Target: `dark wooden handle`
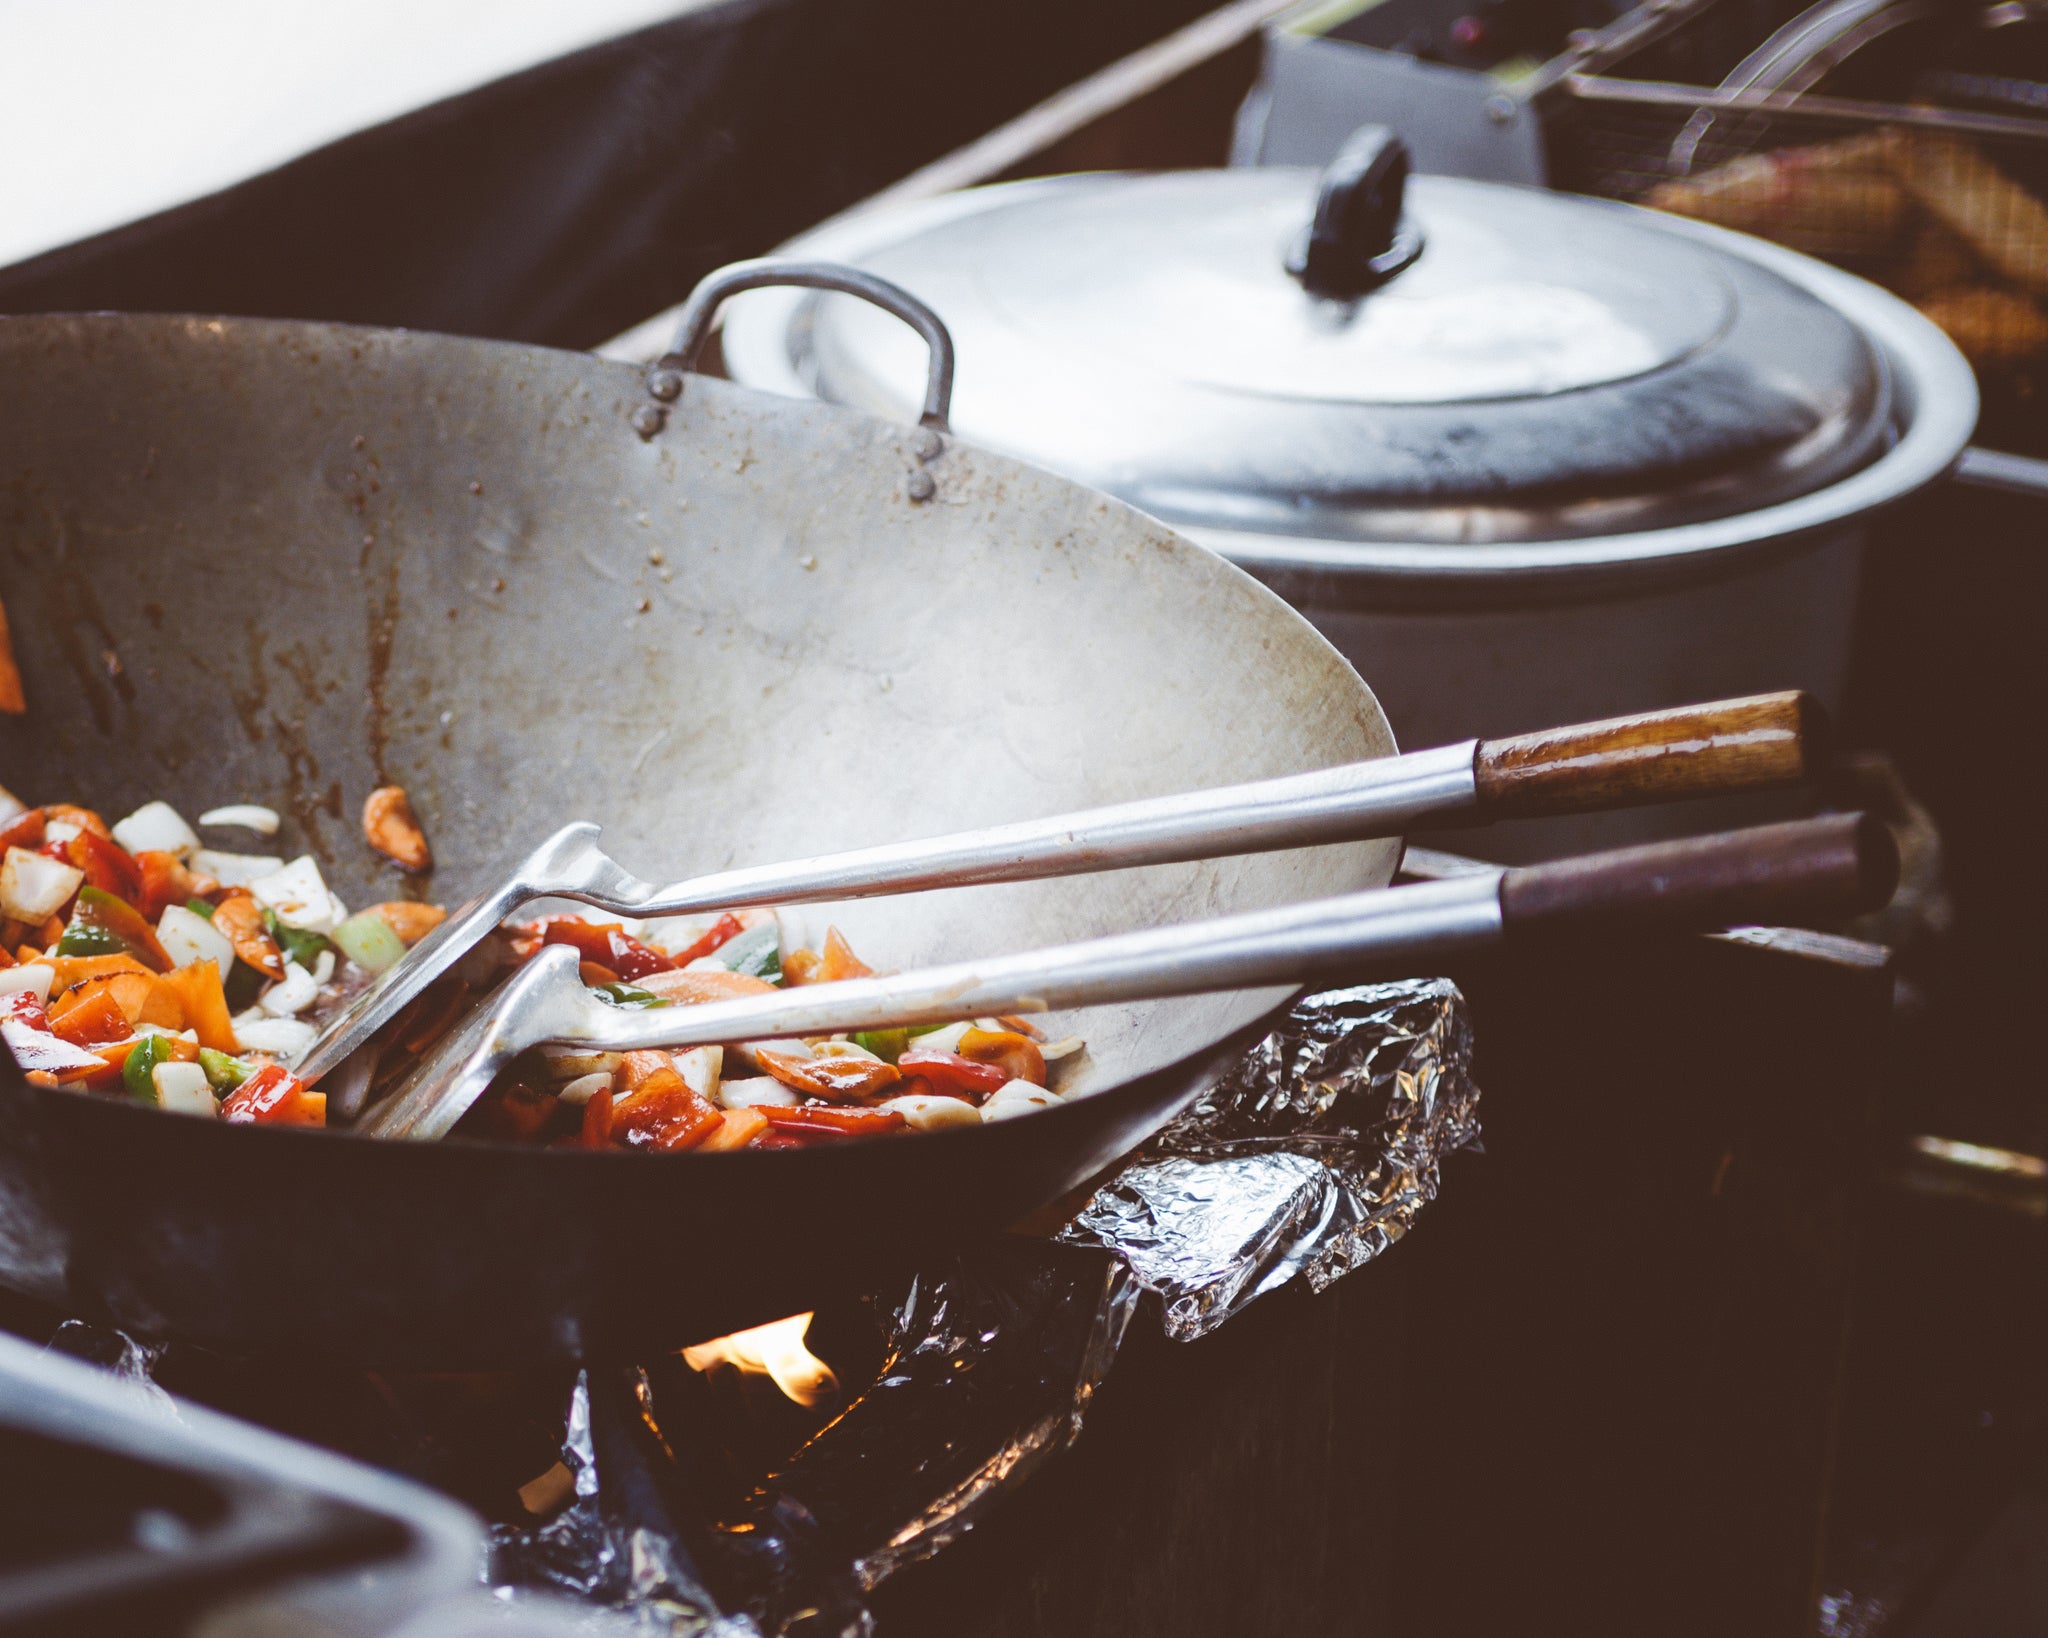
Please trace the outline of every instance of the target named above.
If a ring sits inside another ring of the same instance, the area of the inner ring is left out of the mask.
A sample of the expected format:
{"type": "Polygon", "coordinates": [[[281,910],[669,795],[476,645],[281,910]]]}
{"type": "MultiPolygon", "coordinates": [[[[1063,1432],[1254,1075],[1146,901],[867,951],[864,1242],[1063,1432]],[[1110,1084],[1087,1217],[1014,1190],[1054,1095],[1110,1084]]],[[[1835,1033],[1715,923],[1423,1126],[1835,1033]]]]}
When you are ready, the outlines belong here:
{"type": "Polygon", "coordinates": [[[1650,713],[1479,743],[1475,766],[1480,818],[1494,818],[1578,812],[1793,784],[1826,767],[1828,728],[1825,710],[1805,692],[1791,691],[1650,713]]]}
{"type": "Polygon", "coordinates": [[[1510,935],[1551,928],[1661,927],[1706,929],[1761,922],[1796,922],[1805,916],[1836,917],[1874,910],[1888,902],[1898,880],[1897,842],[1882,821],[1866,814],[1843,814],[1661,843],[1507,870],[1501,885],[1502,922],[1510,935]]]}

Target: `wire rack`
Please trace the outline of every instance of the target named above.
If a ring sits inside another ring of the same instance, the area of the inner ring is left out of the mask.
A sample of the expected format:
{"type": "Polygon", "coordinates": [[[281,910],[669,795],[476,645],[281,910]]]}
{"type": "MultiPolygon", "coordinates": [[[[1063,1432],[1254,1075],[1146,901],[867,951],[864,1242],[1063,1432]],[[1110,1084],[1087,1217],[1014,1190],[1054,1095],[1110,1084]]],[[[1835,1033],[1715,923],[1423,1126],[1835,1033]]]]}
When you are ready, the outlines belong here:
{"type": "Polygon", "coordinates": [[[1652,0],[1602,31],[1576,36],[1568,53],[1543,67],[1527,89],[1544,122],[1555,186],[1639,203],[1752,233],[1848,268],[1893,289],[1943,327],[1979,370],[1989,414],[2024,448],[2048,442],[2048,206],[2048,4],[2040,0],[1832,0],[1806,11],[1784,0],[1652,0]]]}

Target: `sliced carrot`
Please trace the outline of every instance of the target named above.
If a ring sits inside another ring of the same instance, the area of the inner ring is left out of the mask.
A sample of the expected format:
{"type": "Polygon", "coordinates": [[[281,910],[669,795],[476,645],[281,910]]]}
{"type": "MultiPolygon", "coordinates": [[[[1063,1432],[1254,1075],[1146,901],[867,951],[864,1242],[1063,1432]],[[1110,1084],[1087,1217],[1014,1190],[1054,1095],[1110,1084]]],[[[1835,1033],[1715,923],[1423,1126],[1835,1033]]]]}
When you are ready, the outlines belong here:
{"type": "Polygon", "coordinates": [[[412,901],[390,901],[370,906],[366,913],[378,916],[408,947],[416,943],[446,918],[447,912],[442,906],[412,901]]]}
{"type": "Polygon", "coordinates": [[[804,1059],[756,1046],[754,1054],[762,1066],[776,1080],[808,1095],[840,1101],[864,1101],[892,1090],[902,1077],[898,1068],[878,1059],[849,1056],[804,1059]]]}
{"type": "Polygon", "coordinates": [[[582,982],[587,986],[595,987],[623,982],[619,973],[604,964],[588,960],[584,960],[579,963],[579,974],[582,982]]]}
{"type": "Polygon", "coordinates": [[[1043,1056],[1036,1044],[1021,1033],[1009,1031],[985,1031],[969,1027],[958,1043],[959,1055],[971,1061],[1000,1067],[1012,1080],[1023,1080],[1039,1086],[1045,1085],[1045,1066],[1043,1056]]]}
{"type": "Polygon", "coordinates": [[[63,937],[66,925],[60,916],[53,915],[45,920],[37,931],[37,936],[45,949],[54,949],[63,937]]]}
{"type": "Polygon", "coordinates": [[[730,1151],[746,1147],[771,1127],[770,1121],[757,1107],[722,1111],[722,1125],[698,1145],[698,1152],[709,1153],[730,1151]]]}
{"type": "Polygon", "coordinates": [[[786,986],[797,987],[816,981],[820,958],[817,953],[806,948],[799,948],[788,953],[781,961],[781,974],[786,986]]]}
{"type": "Polygon", "coordinates": [[[853,978],[871,976],[874,970],[858,959],[839,930],[835,926],[828,928],[814,982],[831,982],[853,978]]]}
{"type": "Polygon", "coordinates": [[[675,1073],[674,1061],[667,1052],[659,1050],[638,1050],[623,1054],[621,1067],[617,1073],[617,1081],[621,1088],[628,1093],[636,1092],[654,1076],[659,1073],[675,1073]]]}
{"type": "Polygon", "coordinates": [[[130,1023],[115,1000],[102,987],[85,1000],[52,1017],[52,1033],[76,1046],[89,1047],[127,1039],[131,1032],[130,1023]]]}
{"type": "Polygon", "coordinates": [[[636,987],[677,1004],[696,1004],[772,991],[775,987],[759,977],[720,969],[701,969],[653,973],[636,981],[636,987]]]}
{"type": "Polygon", "coordinates": [[[202,959],[158,977],[157,985],[174,997],[183,1015],[183,1027],[192,1029],[197,1035],[201,1046],[231,1053],[238,1049],[218,967],[212,959],[202,959]]]}
{"type": "Polygon", "coordinates": [[[139,974],[146,977],[151,976],[148,969],[133,956],[125,954],[49,958],[49,964],[54,968],[53,992],[65,990],[91,979],[123,973],[139,974]]]}
{"type": "Polygon", "coordinates": [[[584,1105],[580,1137],[581,1146],[591,1148],[604,1148],[610,1146],[613,1118],[614,1101],[612,1091],[604,1090],[594,1094],[584,1105]]]}

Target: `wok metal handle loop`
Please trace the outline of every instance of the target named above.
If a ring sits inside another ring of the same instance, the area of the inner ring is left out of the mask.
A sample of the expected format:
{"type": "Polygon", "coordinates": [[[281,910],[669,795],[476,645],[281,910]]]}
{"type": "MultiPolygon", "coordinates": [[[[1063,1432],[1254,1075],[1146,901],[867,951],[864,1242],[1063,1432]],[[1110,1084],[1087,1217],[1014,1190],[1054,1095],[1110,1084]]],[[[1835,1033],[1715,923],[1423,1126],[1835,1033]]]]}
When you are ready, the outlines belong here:
{"type": "Polygon", "coordinates": [[[936,312],[908,291],[877,275],[843,264],[766,258],[737,262],[711,272],[695,287],[683,308],[673,349],[649,369],[649,384],[656,397],[666,400],[680,396],[680,372],[689,371],[702,347],[718,309],[731,296],[757,288],[792,285],[857,295],[916,329],[929,346],[930,360],[920,425],[947,431],[956,357],[951,336],[936,312]]]}

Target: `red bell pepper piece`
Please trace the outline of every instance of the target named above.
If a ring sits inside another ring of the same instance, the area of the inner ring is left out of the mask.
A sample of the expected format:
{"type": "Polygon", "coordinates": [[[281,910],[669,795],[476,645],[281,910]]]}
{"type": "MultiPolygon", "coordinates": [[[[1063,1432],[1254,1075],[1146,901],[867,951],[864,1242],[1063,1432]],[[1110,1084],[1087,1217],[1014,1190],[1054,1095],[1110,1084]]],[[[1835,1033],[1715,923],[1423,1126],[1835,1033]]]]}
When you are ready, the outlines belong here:
{"type": "Polygon", "coordinates": [[[692,1148],[723,1126],[721,1110],[691,1088],[674,1069],[656,1069],[626,1098],[613,1105],[612,1134],[630,1146],[672,1152],[692,1148]]]}
{"type": "Polygon", "coordinates": [[[221,1105],[221,1118],[232,1123],[325,1125],[325,1094],[308,1090],[303,1082],[279,1065],[268,1065],[256,1071],[227,1097],[221,1105]]]}
{"type": "Polygon", "coordinates": [[[614,1100],[611,1090],[603,1090],[596,1093],[584,1104],[579,1141],[582,1147],[603,1148],[610,1146],[613,1120],[614,1100]]]}
{"type": "Polygon", "coordinates": [[[68,861],[84,873],[86,882],[132,905],[141,898],[142,876],[136,860],[117,844],[90,831],[82,831],[66,845],[68,861]]]}
{"type": "Polygon", "coordinates": [[[714,925],[696,941],[684,950],[676,953],[670,958],[674,966],[682,967],[693,961],[713,953],[745,929],[733,914],[722,914],[714,925]]]}
{"type": "Polygon", "coordinates": [[[20,847],[33,850],[41,847],[45,839],[46,821],[46,810],[37,806],[21,814],[0,828],[0,852],[7,847],[20,847]]]}
{"type": "Polygon", "coordinates": [[[830,1133],[846,1136],[878,1136],[903,1130],[906,1125],[904,1116],[896,1110],[859,1109],[820,1104],[804,1104],[795,1106],[756,1105],[773,1128],[783,1131],[830,1133]]]}
{"type": "Polygon", "coordinates": [[[576,916],[548,918],[541,942],[567,944],[577,949],[582,959],[610,970],[627,983],[651,973],[671,970],[676,963],[616,925],[595,925],[576,916]]]}
{"type": "Polygon", "coordinates": [[[159,850],[146,850],[134,856],[139,885],[133,895],[127,895],[143,917],[153,926],[159,922],[165,909],[174,904],[183,905],[196,894],[197,878],[173,853],[159,850]]]}
{"type": "Polygon", "coordinates": [[[959,1054],[938,1049],[917,1047],[913,1044],[899,1055],[898,1068],[905,1077],[921,1076],[927,1079],[936,1093],[964,1097],[977,1104],[1013,1078],[999,1065],[977,1063],[959,1054]]]}

